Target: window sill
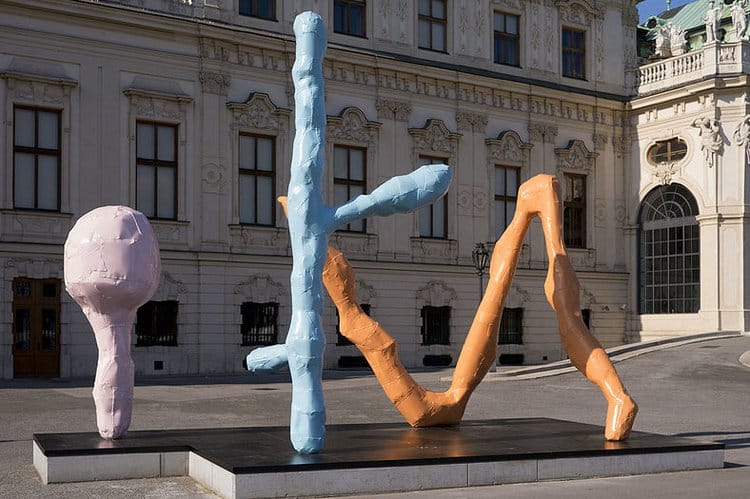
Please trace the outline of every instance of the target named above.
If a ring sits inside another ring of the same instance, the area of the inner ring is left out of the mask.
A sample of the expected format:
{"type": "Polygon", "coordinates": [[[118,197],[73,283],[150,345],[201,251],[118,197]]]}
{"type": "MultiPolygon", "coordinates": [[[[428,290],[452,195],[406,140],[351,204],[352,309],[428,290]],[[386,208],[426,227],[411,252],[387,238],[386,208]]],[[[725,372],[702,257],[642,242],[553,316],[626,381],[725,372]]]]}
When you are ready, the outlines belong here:
{"type": "Polygon", "coordinates": [[[416,263],[428,263],[449,264],[457,262],[458,254],[458,245],[457,241],[449,239],[443,239],[419,237],[411,237],[412,260],[416,263]]]}
{"type": "Polygon", "coordinates": [[[49,211],[18,209],[10,209],[8,210],[0,210],[0,241],[7,242],[42,243],[63,244],[73,224],[73,214],[56,211],[49,211]]]}
{"type": "Polygon", "coordinates": [[[241,254],[253,254],[286,256],[290,255],[288,228],[284,227],[275,227],[254,225],[236,224],[229,225],[230,241],[230,252],[241,254]]]}

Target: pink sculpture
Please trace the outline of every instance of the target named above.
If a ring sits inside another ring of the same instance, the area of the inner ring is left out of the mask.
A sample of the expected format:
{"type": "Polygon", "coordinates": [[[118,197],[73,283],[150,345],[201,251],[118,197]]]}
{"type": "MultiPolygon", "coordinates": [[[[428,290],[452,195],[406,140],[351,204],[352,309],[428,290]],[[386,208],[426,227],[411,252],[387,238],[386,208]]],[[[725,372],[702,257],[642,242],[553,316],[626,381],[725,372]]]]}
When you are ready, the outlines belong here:
{"type": "Polygon", "coordinates": [[[141,213],[125,206],[106,206],[95,209],[81,217],[70,232],[64,246],[64,277],[67,291],[81,307],[94,331],[99,354],[93,392],[99,432],[102,437],[111,439],[124,436],[130,426],[134,381],[134,365],[130,354],[131,332],[138,308],[152,297],[158,286],[161,268],[158,244],[146,217],[141,213]]]}

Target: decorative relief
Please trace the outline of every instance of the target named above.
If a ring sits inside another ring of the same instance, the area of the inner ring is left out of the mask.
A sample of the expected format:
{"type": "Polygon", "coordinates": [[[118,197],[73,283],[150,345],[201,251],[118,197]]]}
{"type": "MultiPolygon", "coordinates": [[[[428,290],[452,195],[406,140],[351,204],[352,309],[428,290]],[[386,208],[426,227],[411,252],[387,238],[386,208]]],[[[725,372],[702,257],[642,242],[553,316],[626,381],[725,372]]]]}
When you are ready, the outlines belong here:
{"type": "Polygon", "coordinates": [[[595,268],[596,262],[596,249],[582,249],[568,248],[567,250],[572,266],[577,270],[591,270],[595,268]]]}
{"type": "Polygon", "coordinates": [[[289,252],[288,230],[286,228],[264,227],[241,225],[230,225],[231,251],[235,253],[256,253],[258,254],[286,256],[289,252]]]}
{"type": "Polygon", "coordinates": [[[592,135],[592,139],[594,146],[594,150],[599,151],[603,150],[609,139],[608,135],[604,133],[595,133],[592,135]]]}
{"type": "Polygon", "coordinates": [[[456,122],[458,130],[471,132],[484,133],[488,122],[488,118],[486,115],[461,111],[456,113],[456,122]]]}
{"type": "Polygon", "coordinates": [[[598,198],[595,200],[595,204],[594,213],[596,226],[603,226],[606,219],[607,203],[602,199],[598,198]]]}
{"type": "Polygon", "coordinates": [[[185,295],[188,291],[183,282],[177,279],[168,272],[163,270],[162,273],[160,283],[152,300],[157,301],[175,300],[179,301],[180,295],[185,295]]]}
{"type": "Polygon", "coordinates": [[[458,248],[456,240],[421,238],[415,237],[411,239],[411,245],[413,260],[418,263],[452,263],[456,261],[458,248]]]}
{"type": "Polygon", "coordinates": [[[495,0],[491,3],[495,6],[504,7],[517,10],[522,10],[522,2],[519,0],[495,0]]]}
{"type": "Polygon", "coordinates": [[[162,220],[150,220],[150,223],[159,243],[162,244],[168,244],[173,243],[171,245],[187,243],[187,222],[181,222],[162,220]]]}
{"type": "MultiPolygon", "coordinates": [[[[464,1],[464,5],[459,7],[460,11],[458,22],[461,53],[473,53],[475,55],[481,55],[483,47],[481,41],[485,32],[485,28],[487,24],[487,19],[484,14],[483,9],[469,6],[464,1]]],[[[478,2],[470,2],[475,4],[478,2]]]]}
{"type": "Polygon", "coordinates": [[[440,306],[451,306],[457,298],[457,294],[455,290],[442,281],[430,281],[427,285],[417,290],[416,295],[417,300],[426,305],[439,307],[440,306]]]}
{"type": "Polygon", "coordinates": [[[630,142],[628,137],[624,136],[615,136],[612,141],[613,143],[613,147],[616,153],[621,156],[625,154],[629,151],[630,147],[630,142]]]}
{"type": "Polygon", "coordinates": [[[16,257],[5,260],[6,278],[19,277],[27,277],[35,279],[54,278],[63,278],[63,263],[62,258],[47,257],[15,258],[16,257]]]}
{"type": "Polygon", "coordinates": [[[133,88],[129,88],[123,92],[130,100],[131,107],[134,112],[136,117],[170,121],[180,121],[183,116],[185,104],[192,102],[192,98],[186,95],[177,95],[165,94],[133,88]]]}
{"type": "Polygon", "coordinates": [[[461,134],[452,132],[447,128],[442,120],[436,119],[429,119],[424,128],[409,128],[409,134],[414,138],[414,148],[419,151],[430,152],[439,152],[446,153],[452,156],[455,154],[461,134]]]}
{"type": "Polygon", "coordinates": [[[199,80],[201,84],[201,87],[204,93],[223,95],[227,95],[227,89],[231,82],[231,77],[229,74],[216,72],[210,72],[202,71],[199,75],[199,80]]]}
{"type": "Polygon", "coordinates": [[[408,121],[408,119],[412,109],[410,103],[404,101],[384,99],[378,99],[376,102],[376,108],[378,112],[378,118],[385,119],[393,119],[397,121],[408,121]]]}
{"type": "Polygon", "coordinates": [[[368,121],[366,117],[362,111],[355,107],[347,107],[341,112],[339,116],[329,116],[327,119],[326,136],[326,140],[330,142],[337,141],[346,141],[364,144],[373,145],[377,142],[378,132],[381,125],[380,123],[368,121]]]}
{"type": "Polygon", "coordinates": [[[355,295],[360,303],[366,303],[375,306],[375,302],[377,297],[377,294],[373,286],[370,285],[365,281],[358,278],[355,281],[355,295]]]}
{"type": "Polygon", "coordinates": [[[558,159],[558,176],[562,177],[562,170],[582,170],[585,172],[592,172],[594,165],[594,161],[598,154],[589,150],[581,140],[571,140],[566,148],[555,148],[555,153],[558,159]]]}
{"type": "Polygon", "coordinates": [[[212,163],[208,163],[203,166],[201,175],[203,187],[203,192],[218,194],[222,194],[226,192],[227,183],[226,174],[226,169],[223,165],[219,165],[212,163]]]}
{"type": "Polygon", "coordinates": [[[283,285],[275,281],[268,275],[253,275],[246,280],[236,285],[233,290],[233,294],[237,296],[240,301],[250,301],[260,303],[266,303],[273,302],[280,303],[286,300],[287,293],[283,285]]]}
{"type": "Polygon", "coordinates": [[[617,223],[621,225],[625,222],[626,214],[626,208],[625,203],[621,200],[617,200],[615,206],[615,219],[617,223]]]}
{"type": "Polygon", "coordinates": [[[529,137],[531,141],[540,142],[554,142],[554,140],[558,134],[558,127],[554,125],[550,125],[542,123],[535,123],[531,122],[528,126],[529,137]]]}
{"type": "Polygon", "coordinates": [[[595,18],[603,18],[603,13],[598,8],[592,7],[589,3],[582,0],[558,0],[554,2],[559,9],[560,19],[564,22],[584,26],[590,26],[595,18]]]}
{"type": "Polygon", "coordinates": [[[721,123],[717,120],[706,117],[700,117],[693,122],[692,126],[698,128],[701,138],[701,147],[706,165],[710,168],[715,164],[716,155],[720,153],[723,143],[720,132],[721,123]]]}
{"type": "Polygon", "coordinates": [[[243,103],[229,102],[227,106],[231,113],[232,125],[232,129],[247,128],[263,130],[271,130],[277,132],[285,131],[287,127],[288,121],[291,111],[283,108],[279,108],[273,104],[268,94],[257,92],[252,92],[247,101],[243,103]]]}
{"type": "Polygon", "coordinates": [[[378,237],[374,234],[364,234],[341,232],[335,232],[330,235],[329,240],[330,244],[338,249],[346,255],[361,259],[375,259],[378,247],[378,237]]]}
{"type": "Polygon", "coordinates": [[[505,306],[509,308],[523,308],[525,304],[530,301],[530,295],[528,291],[520,286],[518,283],[512,285],[507,296],[505,306]]]}
{"type": "Polygon", "coordinates": [[[471,185],[460,185],[458,189],[457,200],[460,215],[469,216],[473,214],[473,203],[472,199],[474,190],[471,185]]]}
{"type": "Polygon", "coordinates": [[[8,79],[8,86],[14,102],[23,102],[38,105],[42,105],[63,106],[69,93],[69,89],[75,86],[75,82],[50,83],[43,80],[27,80],[19,75],[17,79],[7,73],[3,73],[2,76],[8,79]]]}
{"type": "Polygon", "coordinates": [[[743,120],[739,122],[734,131],[732,136],[736,145],[744,149],[745,165],[750,165],[750,116],[746,116],[743,120]]]}
{"type": "Polygon", "coordinates": [[[485,187],[477,187],[475,186],[473,190],[473,195],[472,199],[473,203],[473,216],[480,216],[485,215],[488,204],[488,195],[485,187]]]}
{"type": "Polygon", "coordinates": [[[529,143],[524,143],[516,131],[502,131],[496,139],[486,139],[485,142],[488,152],[488,161],[490,164],[501,163],[526,164],[528,161],[529,153],[533,145],[529,143]]]}
{"type": "Polygon", "coordinates": [[[649,165],[651,174],[659,181],[660,185],[667,185],[671,183],[673,177],[679,173],[680,169],[677,162],[663,162],[656,165],[649,165]]]}

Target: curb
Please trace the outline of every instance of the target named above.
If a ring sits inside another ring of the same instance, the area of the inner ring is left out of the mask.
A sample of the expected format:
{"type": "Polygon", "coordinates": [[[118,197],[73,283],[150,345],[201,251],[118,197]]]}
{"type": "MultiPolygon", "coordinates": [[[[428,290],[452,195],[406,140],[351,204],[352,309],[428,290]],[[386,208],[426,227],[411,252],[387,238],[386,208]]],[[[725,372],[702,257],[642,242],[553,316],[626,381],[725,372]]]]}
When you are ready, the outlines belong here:
{"type": "MultiPolygon", "coordinates": [[[[623,345],[606,349],[608,355],[614,364],[628,359],[656,351],[704,341],[744,336],[741,332],[713,332],[655,340],[623,345]]],[[[489,373],[485,376],[484,381],[506,381],[543,378],[573,372],[577,370],[568,359],[538,366],[531,366],[503,372],[489,373]]],[[[750,368],[750,350],[740,357],[740,362],[750,368]]],[[[447,377],[441,380],[449,380],[447,377]]]]}

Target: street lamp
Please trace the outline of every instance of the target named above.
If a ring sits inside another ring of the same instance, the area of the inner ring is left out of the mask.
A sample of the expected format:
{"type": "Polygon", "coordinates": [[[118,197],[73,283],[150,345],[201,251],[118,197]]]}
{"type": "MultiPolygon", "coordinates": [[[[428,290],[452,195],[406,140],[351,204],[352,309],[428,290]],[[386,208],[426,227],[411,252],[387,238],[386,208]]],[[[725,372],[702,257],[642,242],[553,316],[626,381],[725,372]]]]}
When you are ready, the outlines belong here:
{"type": "Polygon", "coordinates": [[[489,252],[485,243],[481,243],[476,243],[475,248],[472,254],[473,263],[476,271],[479,277],[479,290],[480,302],[483,292],[483,274],[489,262],[489,252]]]}

